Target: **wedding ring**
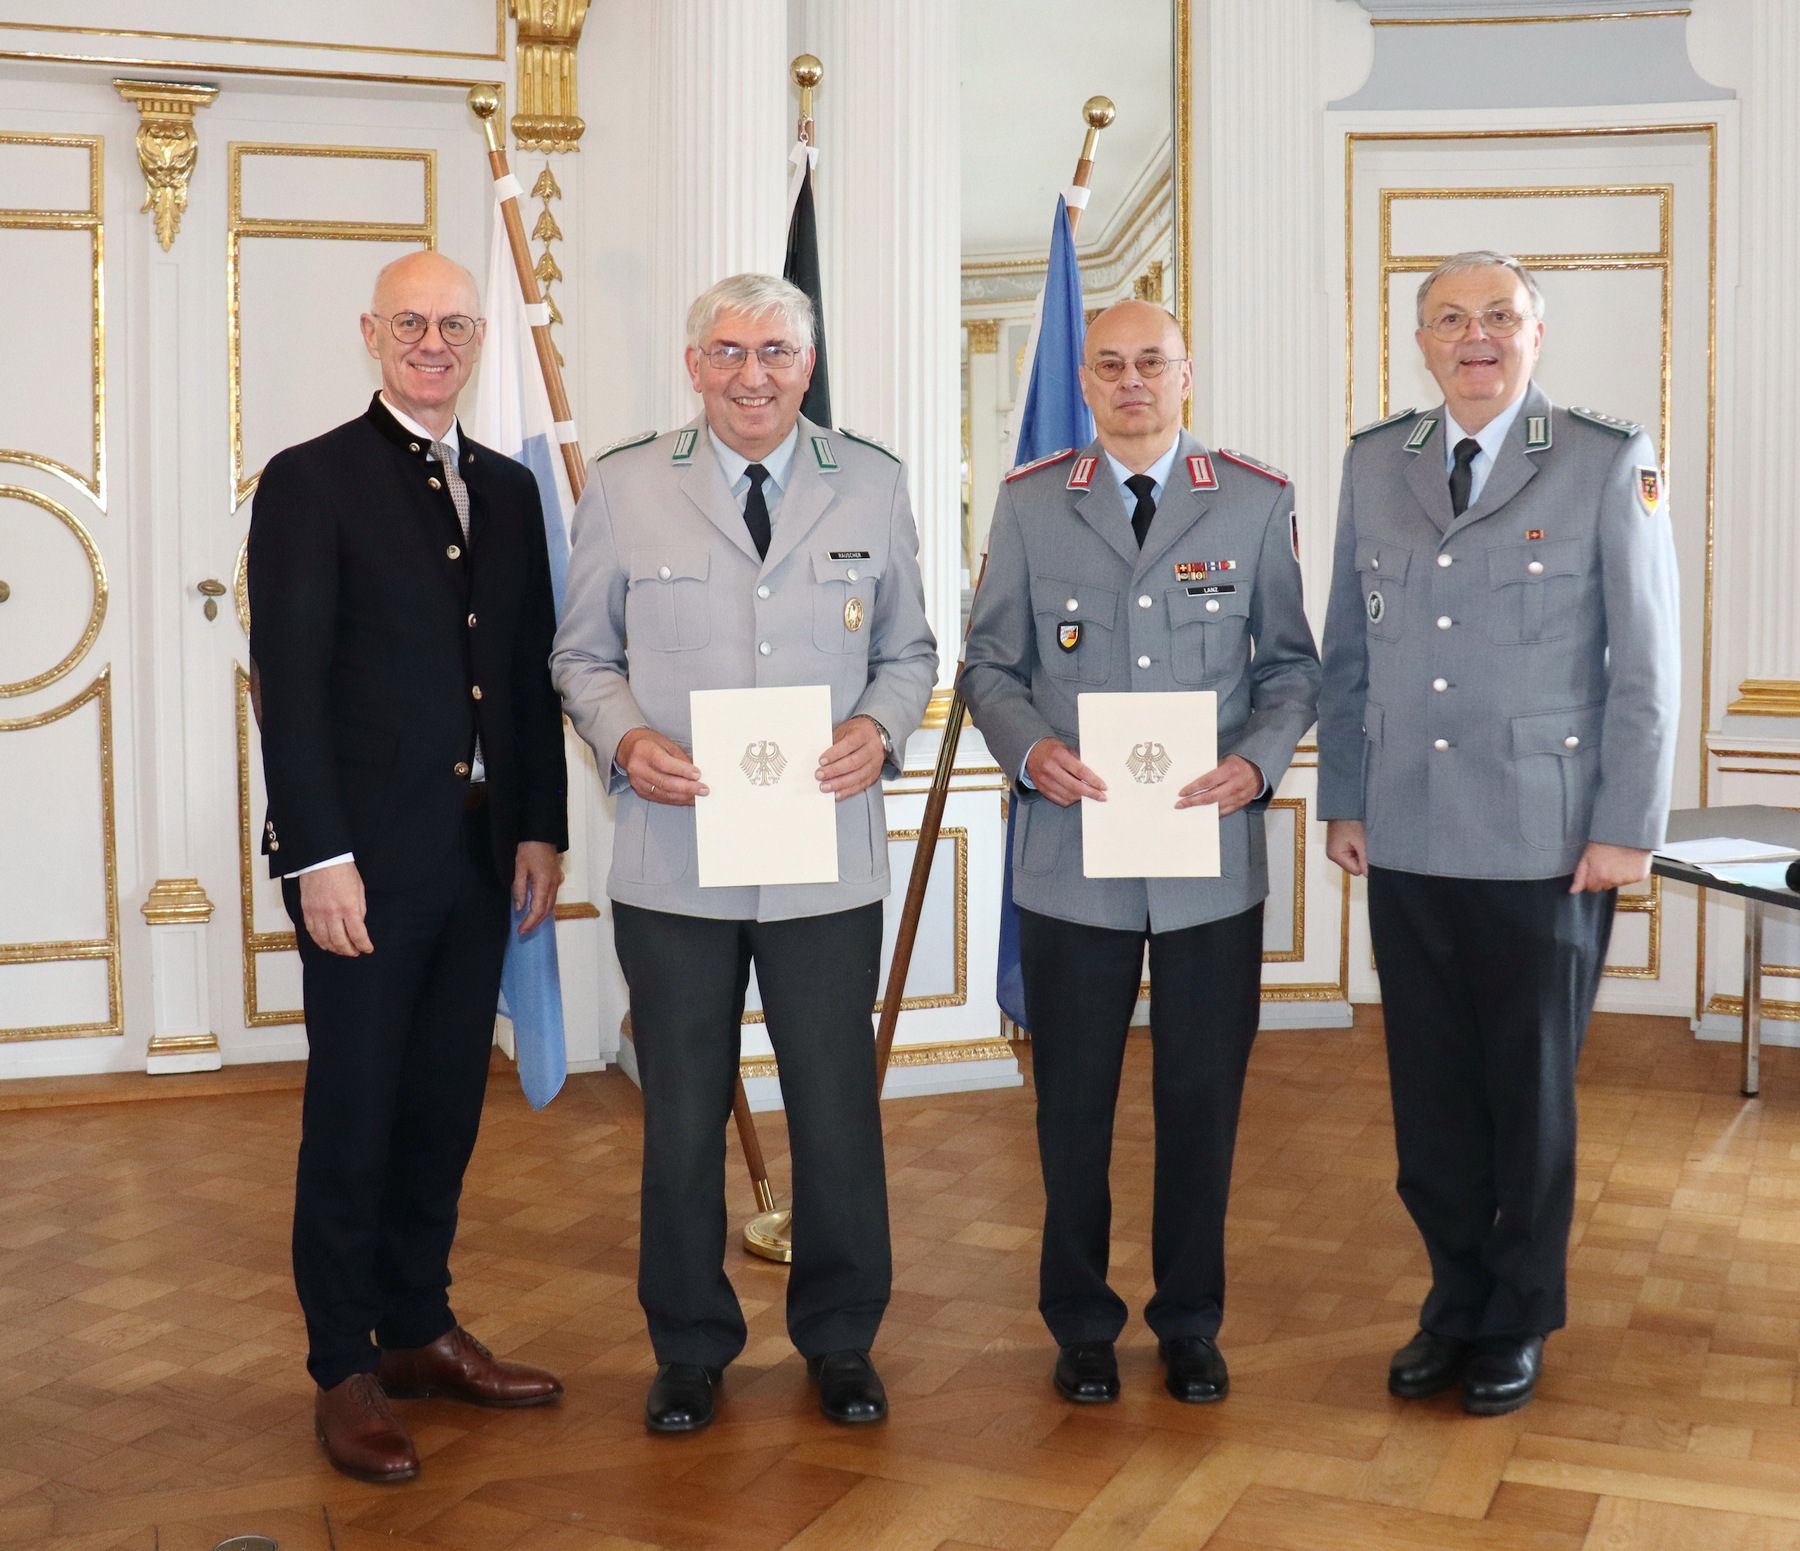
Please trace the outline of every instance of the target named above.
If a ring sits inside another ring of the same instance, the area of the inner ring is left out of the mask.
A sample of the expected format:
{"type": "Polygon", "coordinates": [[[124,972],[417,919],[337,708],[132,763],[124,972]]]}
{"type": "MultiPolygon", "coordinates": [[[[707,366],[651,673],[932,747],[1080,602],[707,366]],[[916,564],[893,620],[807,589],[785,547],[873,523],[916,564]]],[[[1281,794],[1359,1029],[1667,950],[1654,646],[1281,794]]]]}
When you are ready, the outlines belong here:
{"type": "Polygon", "coordinates": [[[654,795],[658,789],[657,784],[651,783],[648,789],[648,795],[654,795]]]}

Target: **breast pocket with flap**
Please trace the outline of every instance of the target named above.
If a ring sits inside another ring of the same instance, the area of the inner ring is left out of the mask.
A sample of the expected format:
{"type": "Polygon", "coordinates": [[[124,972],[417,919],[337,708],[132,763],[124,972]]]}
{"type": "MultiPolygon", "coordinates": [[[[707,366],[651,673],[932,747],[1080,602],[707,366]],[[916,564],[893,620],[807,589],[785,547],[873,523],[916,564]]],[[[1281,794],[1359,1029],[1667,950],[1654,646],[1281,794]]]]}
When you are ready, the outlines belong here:
{"type": "Polygon", "coordinates": [[[1239,673],[1249,660],[1248,625],[1250,594],[1248,582],[1210,587],[1177,586],[1166,593],[1171,633],[1170,661],[1172,677],[1179,683],[1202,684],[1218,682],[1239,673]]]}
{"type": "Polygon", "coordinates": [[[812,554],[814,643],[820,650],[845,653],[857,652],[868,655],[881,564],[872,557],[848,556],[845,552],[817,551],[812,554]]]}
{"type": "Polygon", "coordinates": [[[630,554],[626,617],[629,646],[671,652],[696,650],[709,644],[711,628],[706,596],[711,554],[704,547],[636,549],[630,554]]]}
{"type": "Polygon", "coordinates": [[[1106,684],[1110,675],[1113,637],[1118,621],[1119,592],[1088,583],[1034,575],[1031,580],[1031,595],[1039,657],[1047,673],[1056,678],[1092,684],[1106,684]]]}

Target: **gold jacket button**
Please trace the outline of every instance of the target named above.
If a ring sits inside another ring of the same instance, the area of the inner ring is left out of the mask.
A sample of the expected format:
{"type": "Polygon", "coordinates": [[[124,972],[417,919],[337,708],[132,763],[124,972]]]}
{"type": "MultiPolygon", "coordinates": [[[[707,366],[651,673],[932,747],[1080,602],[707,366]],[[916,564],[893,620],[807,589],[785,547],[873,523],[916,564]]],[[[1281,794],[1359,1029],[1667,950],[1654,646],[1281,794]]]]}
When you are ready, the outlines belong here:
{"type": "Polygon", "coordinates": [[[470,773],[470,765],[466,762],[459,761],[453,766],[453,771],[456,776],[466,778],[470,773]]]}
{"type": "Polygon", "coordinates": [[[419,453],[421,449],[417,441],[409,443],[409,451],[415,454],[419,453]]]}
{"type": "Polygon", "coordinates": [[[440,490],[442,487],[440,480],[435,477],[431,477],[428,481],[430,487],[434,490],[440,490]]]}
{"type": "Polygon", "coordinates": [[[448,558],[454,561],[460,559],[462,552],[460,546],[453,544],[446,548],[446,554],[448,558]]]}
{"type": "Polygon", "coordinates": [[[468,615],[467,623],[470,628],[476,627],[477,623],[477,616],[472,613],[468,615]]]}
{"type": "Polygon", "coordinates": [[[280,844],[277,840],[271,839],[268,843],[268,849],[271,853],[280,850],[280,844]]]}
{"type": "Polygon", "coordinates": [[[479,685],[471,686],[471,695],[474,700],[478,701],[482,699],[482,691],[479,685]]]}

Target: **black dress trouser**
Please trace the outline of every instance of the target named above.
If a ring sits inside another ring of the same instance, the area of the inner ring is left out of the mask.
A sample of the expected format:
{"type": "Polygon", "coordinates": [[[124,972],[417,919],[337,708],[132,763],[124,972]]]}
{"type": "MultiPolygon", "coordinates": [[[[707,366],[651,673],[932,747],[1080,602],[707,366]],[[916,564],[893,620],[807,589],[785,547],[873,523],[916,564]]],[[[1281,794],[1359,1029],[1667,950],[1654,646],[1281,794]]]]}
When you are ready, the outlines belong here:
{"type": "Polygon", "coordinates": [[[378,1367],[379,1348],[426,1345],[452,1327],[448,1265],[463,1177],[479,1128],[510,913],[509,891],[496,876],[485,810],[471,810],[441,879],[403,889],[367,891],[365,924],[375,952],[354,958],[333,955],[313,943],[302,920],[297,879],[283,882],[284,901],[297,930],[309,1051],[293,1225],[294,1276],[309,1339],[308,1371],[322,1389],[378,1367]]]}
{"type": "Polygon", "coordinates": [[[1165,933],[1100,928],[1020,909],[1020,946],[1037,1097],[1037,1135],[1046,1196],[1039,1309],[1058,1345],[1116,1339],[1127,1319],[1127,1306],[1107,1283],[1111,1213],[1109,1166],[1127,1030],[1140,991],[1146,939],[1149,946],[1155,1147],[1152,1265],[1155,1289],[1144,1318],[1161,1340],[1218,1334],[1225,1296],[1224,1225],[1245,1070],[1259,1022],[1263,905],[1227,918],[1165,933]]]}
{"type": "Polygon", "coordinates": [[[1602,974],[1617,892],[1569,894],[1570,878],[1499,880],[1442,877],[1371,867],[1368,879],[1369,918],[1382,993],[1398,1159],[1398,1192],[1424,1239],[1434,1280],[1420,1317],[1424,1330],[1464,1340],[1543,1336],[1566,1323],[1566,1264],[1576,1177],[1576,1066],[1602,974]]]}
{"type": "Polygon", "coordinates": [[[792,1261],[787,1286],[787,1326],[795,1347],[805,1356],[871,1348],[891,1291],[891,1263],[884,1160],[871,1016],[876,997],[883,921],[879,903],[817,916],[770,922],[685,916],[614,902],[614,943],[629,989],[633,1040],[645,1111],[638,1288],[657,1360],[723,1368],[743,1350],[746,1322],[723,1265],[728,1230],[725,1196],[726,1139],[741,1051],[741,1021],[750,971],[754,963],[785,1107],[792,1164],[792,1261]]]}

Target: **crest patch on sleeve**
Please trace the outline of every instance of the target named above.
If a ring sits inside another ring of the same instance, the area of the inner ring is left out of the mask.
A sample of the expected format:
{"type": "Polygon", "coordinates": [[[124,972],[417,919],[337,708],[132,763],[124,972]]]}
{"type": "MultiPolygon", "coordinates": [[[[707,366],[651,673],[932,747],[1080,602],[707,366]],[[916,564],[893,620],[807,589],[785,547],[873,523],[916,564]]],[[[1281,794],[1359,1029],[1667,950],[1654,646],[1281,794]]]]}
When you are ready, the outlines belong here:
{"type": "Polygon", "coordinates": [[[1653,467],[1637,466],[1635,470],[1636,480],[1636,493],[1640,504],[1647,515],[1654,516],[1662,504],[1663,496],[1662,478],[1659,470],[1653,467]]]}

